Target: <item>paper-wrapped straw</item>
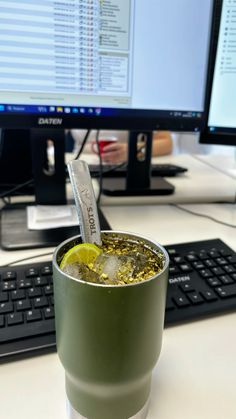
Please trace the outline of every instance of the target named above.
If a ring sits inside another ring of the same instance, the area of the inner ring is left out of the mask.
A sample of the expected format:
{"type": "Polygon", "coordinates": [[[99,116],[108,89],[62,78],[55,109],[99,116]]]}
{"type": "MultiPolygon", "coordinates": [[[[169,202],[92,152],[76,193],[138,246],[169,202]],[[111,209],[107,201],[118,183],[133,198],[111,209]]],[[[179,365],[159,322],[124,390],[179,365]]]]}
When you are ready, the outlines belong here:
{"type": "Polygon", "coordinates": [[[83,243],[94,243],[98,245],[102,245],[101,238],[100,224],[98,216],[97,206],[88,165],[85,161],[78,160],[74,160],[69,162],[67,166],[68,168],[70,179],[72,186],[77,211],[79,220],[82,239],[83,243]]]}

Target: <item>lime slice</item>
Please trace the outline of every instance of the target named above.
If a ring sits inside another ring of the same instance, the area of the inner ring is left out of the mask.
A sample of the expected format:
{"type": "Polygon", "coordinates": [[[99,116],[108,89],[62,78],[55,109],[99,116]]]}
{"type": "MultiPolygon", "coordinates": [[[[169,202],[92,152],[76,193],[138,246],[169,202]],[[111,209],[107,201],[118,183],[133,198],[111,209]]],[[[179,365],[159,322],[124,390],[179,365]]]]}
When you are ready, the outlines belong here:
{"type": "Polygon", "coordinates": [[[62,269],[66,266],[65,265],[77,262],[79,263],[83,263],[87,265],[93,262],[102,251],[102,250],[95,245],[96,244],[87,243],[83,243],[78,245],[77,245],[72,248],[67,252],[65,254],[60,264],[60,268],[62,269]]]}

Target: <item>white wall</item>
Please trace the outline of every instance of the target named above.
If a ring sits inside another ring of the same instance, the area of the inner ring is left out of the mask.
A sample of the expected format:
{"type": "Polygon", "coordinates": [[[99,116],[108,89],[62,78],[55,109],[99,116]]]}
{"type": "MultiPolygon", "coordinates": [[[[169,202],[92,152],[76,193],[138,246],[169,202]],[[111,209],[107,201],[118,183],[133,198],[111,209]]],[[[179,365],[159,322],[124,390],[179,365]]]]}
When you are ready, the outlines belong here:
{"type": "Polygon", "coordinates": [[[173,145],[174,143],[173,152],[175,154],[185,153],[194,154],[220,154],[235,155],[236,151],[236,147],[229,146],[201,144],[199,142],[199,133],[173,133],[173,145]]]}

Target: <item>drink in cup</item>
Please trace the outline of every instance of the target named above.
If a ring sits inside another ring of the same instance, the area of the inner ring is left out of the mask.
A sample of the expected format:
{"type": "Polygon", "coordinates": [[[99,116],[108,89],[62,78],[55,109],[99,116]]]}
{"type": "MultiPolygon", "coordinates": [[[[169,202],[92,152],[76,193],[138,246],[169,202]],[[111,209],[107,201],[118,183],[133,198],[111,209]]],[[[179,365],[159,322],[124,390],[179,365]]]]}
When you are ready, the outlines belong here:
{"type": "MultiPolygon", "coordinates": [[[[101,155],[104,153],[104,149],[109,145],[111,144],[115,144],[118,140],[117,137],[113,136],[103,136],[99,138],[98,141],[99,150],[101,155]]],[[[93,141],[91,145],[92,147],[92,151],[97,154],[98,154],[98,150],[96,141],[93,141]]]]}
{"type": "Polygon", "coordinates": [[[53,264],[57,348],[59,356],[65,370],[66,391],[70,418],[107,419],[142,419],[146,417],[150,392],[152,371],[158,359],[161,350],[169,261],[167,253],[159,244],[138,235],[124,232],[107,231],[101,233],[102,242],[100,246],[90,243],[83,243],[80,236],[69,239],[58,246],[54,253],[53,264]]]}

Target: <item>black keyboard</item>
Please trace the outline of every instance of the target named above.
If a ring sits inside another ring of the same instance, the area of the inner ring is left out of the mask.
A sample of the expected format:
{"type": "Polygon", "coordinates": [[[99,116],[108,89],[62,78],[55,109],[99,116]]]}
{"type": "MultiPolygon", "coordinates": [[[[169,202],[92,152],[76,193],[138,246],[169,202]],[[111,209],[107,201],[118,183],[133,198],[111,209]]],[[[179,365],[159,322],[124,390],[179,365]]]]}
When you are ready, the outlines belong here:
{"type": "MultiPolygon", "coordinates": [[[[152,164],[151,167],[151,175],[153,176],[168,177],[172,177],[185,172],[188,170],[187,168],[171,164],[152,164]]],[[[126,177],[127,167],[126,165],[119,166],[118,164],[117,166],[111,165],[105,164],[107,165],[103,165],[103,177],[126,177]]],[[[99,176],[100,167],[96,164],[89,164],[89,168],[91,176],[95,177],[99,176]]]]}
{"type": "Polygon", "coordinates": [[[167,295],[165,325],[197,319],[209,315],[214,315],[231,310],[236,310],[236,253],[222,241],[218,239],[165,246],[170,256],[170,261],[169,282],[167,295]]]}
{"type": "MultiPolygon", "coordinates": [[[[219,239],[165,246],[170,256],[170,273],[166,307],[165,326],[201,318],[210,315],[215,315],[236,309],[236,253],[219,239]]],[[[8,268],[0,268],[0,360],[4,361],[15,355],[28,356],[33,354],[56,349],[55,344],[55,325],[54,320],[52,270],[51,263],[34,263],[30,265],[19,265],[8,268]]]]}
{"type": "Polygon", "coordinates": [[[0,268],[0,358],[19,354],[48,351],[55,348],[55,333],[54,310],[52,270],[52,265],[50,261],[47,263],[37,263],[4,268],[0,268]]]}

